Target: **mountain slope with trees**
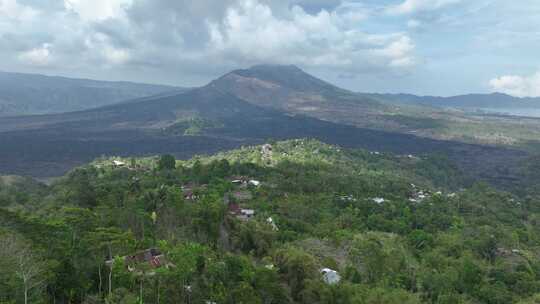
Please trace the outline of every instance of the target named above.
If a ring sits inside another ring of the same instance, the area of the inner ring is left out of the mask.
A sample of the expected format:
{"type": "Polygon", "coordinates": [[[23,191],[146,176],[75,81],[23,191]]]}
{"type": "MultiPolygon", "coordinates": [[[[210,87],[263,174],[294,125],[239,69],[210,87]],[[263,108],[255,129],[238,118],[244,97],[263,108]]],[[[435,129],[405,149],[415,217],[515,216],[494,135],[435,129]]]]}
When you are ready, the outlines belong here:
{"type": "Polygon", "coordinates": [[[345,149],[306,139],[280,142],[176,162],[169,156],[142,158],[102,158],[76,169],[50,186],[18,196],[10,184],[0,184],[0,302],[15,303],[74,303],[352,303],[359,304],[480,303],[484,304],[534,303],[540,291],[539,197],[533,194],[523,197],[499,191],[482,184],[472,185],[452,164],[441,158],[413,159],[390,154],[345,149]],[[339,275],[338,281],[328,281],[321,270],[327,268],[339,275]],[[254,216],[242,216],[241,210],[253,210],[254,216]]]}

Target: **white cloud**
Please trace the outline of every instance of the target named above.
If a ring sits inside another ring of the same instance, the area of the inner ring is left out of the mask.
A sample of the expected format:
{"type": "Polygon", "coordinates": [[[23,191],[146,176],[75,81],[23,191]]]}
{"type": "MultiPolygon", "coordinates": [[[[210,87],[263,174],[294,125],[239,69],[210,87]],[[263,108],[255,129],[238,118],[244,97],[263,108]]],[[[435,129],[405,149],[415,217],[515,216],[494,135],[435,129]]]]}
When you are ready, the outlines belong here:
{"type": "Polygon", "coordinates": [[[115,47],[112,44],[109,38],[105,34],[97,33],[90,36],[86,38],[85,45],[87,50],[92,56],[94,60],[103,62],[105,65],[110,66],[126,64],[131,58],[131,54],[128,49],[115,47]]]}
{"type": "Polygon", "coordinates": [[[415,47],[411,39],[407,36],[403,36],[394,41],[384,48],[380,49],[373,50],[373,53],[385,58],[388,58],[390,66],[395,67],[408,67],[414,65],[415,61],[411,54],[415,47]]]}
{"type": "Polygon", "coordinates": [[[19,4],[16,0],[0,0],[0,14],[4,19],[4,17],[14,19],[20,21],[28,21],[34,18],[38,13],[38,11],[28,6],[23,5],[19,4]]]}
{"type": "Polygon", "coordinates": [[[409,37],[400,33],[394,33],[379,35],[369,34],[358,30],[358,22],[362,19],[354,16],[354,12],[348,11],[342,13],[338,10],[331,12],[323,10],[314,15],[306,13],[303,9],[297,6],[292,8],[288,18],[276,16],[269,6],[254,0],[245,0],[240,2],[239,6],[229,8],[223,22],[209,22],[211,38],[208,47],[209,52],[221,55],[234,54],[241,57],[243,61],[252,62],[289,63],[311,66],[342,68],[350,71],[383,68],[401,68],[413,65],[414,45],[409,37]]]}
{"type": "Polygon", "coordinates": [[[425,11],[430,11],[437,10],[449,5],[458,3],[463,0],[406,0],[400,4],[393,6],[389,7],[387,11],[391,14],[412,14],[425,11]]]}
{"type": "Polygon", "coordinates": [[[515,96],[520,97],[536,97],[540,96],[540,71],[535,74],[528,76],[507,75],[492,79],[489,83],[491,87],[494,91],[504,93],[515,96]]]}
{"type": "Polygon", "coordinates": [[[114,64],[123,64],[129,61],[131,56],[130,55],[129,51],[125,49],[118,49],[110,47],[106,47],[103,51],[105,57],[109,63],[114,64]]]}
{"type": "Polygon", "coordinates": [[[21,53],[17,58],[24,64],[38,66],[44,66],[48,65],[51,61],[51,54],[50,49],[51,45],[46,43],[41,46],[42,47],[32,49],[21,53]]]}
{"type": "MultiPolygon", "coordinates": [[[[6,69],[12,69],[22,62],[36,66],[46,65],[59,71],[78,71],[104,75],[113,68],[131,79],[133,75],[123,71],[143,71],[141,78],[147,77],[149,71],[183,81],[183,77],[214,77],[231,69],[262,63],[294,64],[313,70],[351,75],[390,73],[394,75],[401,75],[400,71],[414,66],[416,62],[414,42],[401,28],[371,26],[374,10],[367,6],[353,1],[327,0],[220,0],[50,0],[58,5],[51,7],[43,4],[42,0],[25,0],[25,3],[41,3],[31,6],[33,22],[14,22],[0,17],[0,54],[20,59],[1,65],[6,69]],[[52,45],[44,47],[44,42],[52,45]]],[[[7,11],[5,3],[9,3],[9,12],[25,10],[16,0],[0,0],[2,10],[7,11]]]]}
{"type": "Polygon", "coordinates": [[[110,18],[117,18],[125,14],[125,9],[132,4],[132,0],[64,0],[64,5],[66,10],[74,12],[79,15],[82,20],[89,21],[104,20],[110,18]]]}

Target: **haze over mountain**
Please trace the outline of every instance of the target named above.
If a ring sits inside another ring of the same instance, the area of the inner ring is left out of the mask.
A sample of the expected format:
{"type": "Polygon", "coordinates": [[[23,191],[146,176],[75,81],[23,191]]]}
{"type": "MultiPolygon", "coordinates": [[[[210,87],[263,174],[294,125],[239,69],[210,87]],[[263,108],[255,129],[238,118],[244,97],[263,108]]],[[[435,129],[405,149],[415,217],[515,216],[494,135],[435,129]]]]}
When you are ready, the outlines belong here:
{"type": "Polygon", "coordinates": [[[113,82],[82,79],[75,79],[63,77],[16,73],[0,72],[0,116],[28,115],[37,114],[46,114],[68,112],[89,109],[112,104],[132,99],[182,90],[176,87],[126,82],[113,82]]]}

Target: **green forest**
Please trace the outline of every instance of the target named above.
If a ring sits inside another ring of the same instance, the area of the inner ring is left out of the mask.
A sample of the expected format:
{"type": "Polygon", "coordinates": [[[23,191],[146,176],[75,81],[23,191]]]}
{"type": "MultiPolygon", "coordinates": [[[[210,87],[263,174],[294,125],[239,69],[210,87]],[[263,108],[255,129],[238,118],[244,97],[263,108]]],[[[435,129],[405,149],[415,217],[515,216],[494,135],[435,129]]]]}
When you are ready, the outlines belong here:
{"type": "Polygon", "coordinates": [[[0,177],[0,304],[37,303],[133,304],[137,303],[266,304],[282,303],[375,304],[477,304],[540,303],[540,198],[534,188],[505,192],[470,178],[443,155],[404,155],[345,149],[305,138],[250,147],[186,160],[177,160],[171,155],[141,158],[103,157],[76,169],[47,186],[26,177],[0,177]]]}

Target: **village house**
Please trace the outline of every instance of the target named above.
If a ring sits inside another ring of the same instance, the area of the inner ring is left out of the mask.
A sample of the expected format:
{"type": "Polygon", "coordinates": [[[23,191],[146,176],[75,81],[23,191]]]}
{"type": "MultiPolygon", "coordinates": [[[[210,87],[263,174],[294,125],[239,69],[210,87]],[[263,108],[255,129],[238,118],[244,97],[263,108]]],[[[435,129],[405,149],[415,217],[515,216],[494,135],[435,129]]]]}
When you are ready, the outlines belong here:
{"type": "Polygon", "coordinates": [[[252,180],[254,179],[248,181],[249,185],[256,186],[254,187],[259,187],[261,184],[261,182],[257,180],[252,180]]]}
{"type": "MultiPolygon", "coordinates": [[[[135,253],[135,254],[123,257],[125,263],[129,272],[136,272],[142,275],[145,265],[151,269],[156,269],[162,267],[166,267],[166,268],[174,266],[166,260],[165,255],[155,248],[151,248],[146,250],[135,253]]],[[[115,261],[112,259],[106,261],[106,264],[111,267],[115,261]]],[[[151,275],[155,272],[151,271],[145,274],[151,275]]]]}
{"type": "Polygon", "coordinates": [[[249,180],[249,178],[244,176],[232,176],[227,179],[232,183],[238,185],[247,184],[249,180]]]}
{"type": "Polygon", "coordinates": [[[240,208],[239,204],[233,202],[229,202],[231,203],[228,203],[228,208],[229,214],[234,215],[240,214],[240,212],[241,208],[240,208]]]}
{"type": "Polygon", "coordinates": [[[329,268],[322,268],[320,271],[323,277],[323,281],[327,284],[332,285],[339,283],[341,279],[341,277],[338,272],[329,268]]]}
{"type": "Polygon", "coordinates": [[[433,193],[428,190],[423,190],[418,187],[414,184],[411,184],[412,191],[410,192],[409,197],[409,201],[413,203],[420,203],[427,199],[431,198],[433,195],[437,195],[439,196],[443,194],[442,192],[438,192],[434,194],[433,193]]]}
{"type": "Polygon", "coordinates": [[[198,192],[207,188],[207,185],[202,185],[198,186],[192,183],[191,183],[181,186],[182,193],[185,200],[192,201],[196,200],[200,198],[200,196],[198,192]]]}
{"type": "Polygon", "coordinates": [[[268,144],[266,144],[262,146],[261,151],[261,157],[264,162],[268,165],[272,164],[273,149],[272,145],[268,144]]]}
{"type": "Polygon", "coordinates": [[[358,200],[352,195],[347,195],[345,196],[340,196],[339,199],[344,202],[355,202],[358,200]]]}
{"type": "Polygon", "coordinates": [[[261,153],[265,158],[273,156],[272,155],[273,149],[272,145],[268,144],[264,144],[261,148],[261,153]]]}
{"type": "Polygon", "coordinates": [[[113,162],[112,162],[114,167],[125,167],[126,165],[126,163],[118,160],[113,160],[113,162]]]}
{"type": "Polygon", "coordinates": [[[245,209],[241,208],[237,203],[230,202],[228,206],[229,214],[230,214],[241,220],[248,220],[252,219],[255,215],[255,210],[249,209],[245,209]]]}
{"type": "Polygon", "coordinates": [[[275,223],[272,217],[268,217],[266,222],[271,226],[273,231],[279,231],[279,229],[275,223]]]}
{"type": "Polygon", "coordinates": [[[255,210],[249,209],[240,209],[240,214],[237,215],[237,218],[241,220],[248,220],[252,219],[255,215],[255,210]]]}
{"type": "Polygon", "coordinates": [[[244,188],[248,186],[252,186],[259,187],[261,184],[261,182],[257,180],[248,177],[242,176],[234,176],[229,178],[230,182],[236,185],[244,188]]]}
{"type": "Polygon", "coordinates": [[[378,204],[382,204],[387,201],[384,198],[376,197],[377,198],[373,198],[372,201],[378,204]]]}
{"type": "Polygon", "coordinates": [[[497,256],[506,257],[519,256],[521,253],[522,252],[518,249],[508,249],[501,247],[500,247],[496,249],[496,254],[497,256]]]}
{"type": "Polygon", "coordinates": [[[234,191],[231,196],[232,196],[233,199],[237,201],[244,201],[252,199],[253,197],[252,193],[249,191],[234,191]]]}
{"type": "Polygon", "coordinates": [[[184,199],[189,201],[193,201],[198,199],[198,196],[194,193],[195,192],[191,189],[188,190],[184,190],[183,193],[184,199]]]}

